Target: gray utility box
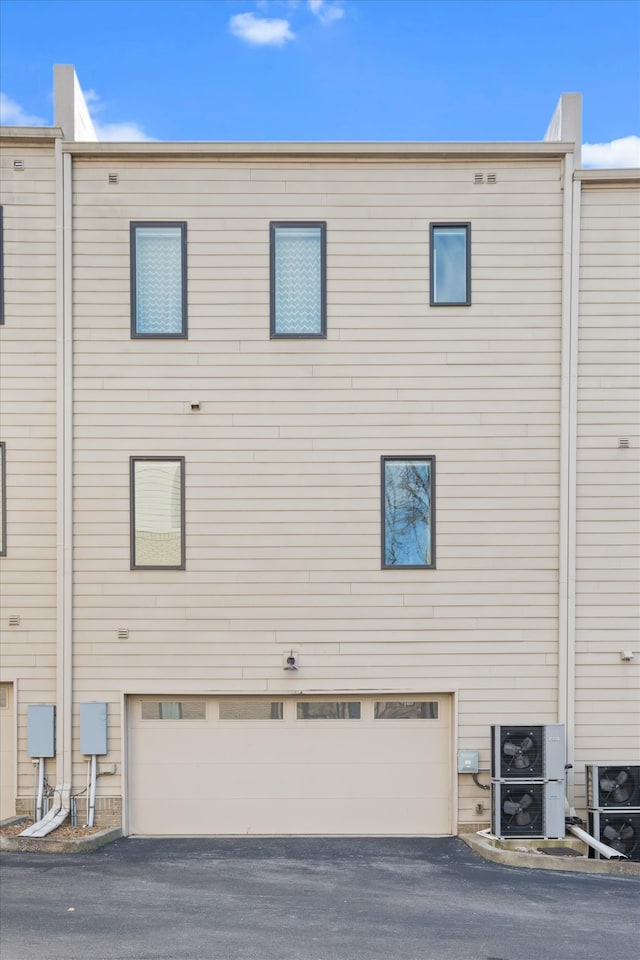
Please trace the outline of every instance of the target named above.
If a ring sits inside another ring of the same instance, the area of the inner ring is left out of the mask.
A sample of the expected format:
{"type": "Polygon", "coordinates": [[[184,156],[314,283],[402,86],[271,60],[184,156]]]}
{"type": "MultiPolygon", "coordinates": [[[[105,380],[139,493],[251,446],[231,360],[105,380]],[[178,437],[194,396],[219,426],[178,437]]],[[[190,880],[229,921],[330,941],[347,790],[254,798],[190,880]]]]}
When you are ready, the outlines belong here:
{"type": "Polygon", "coordinates": [[[539,725],[512,724],[492,726],[492,780],[563,780],[565,776],[566,750],[564,724],[550,723],[539,725]]]}
{"type": "Polygon", "coordinates": [[[80,753],[87,755],[103,755],[107,753],[107,704],[103,702],[86,702],[80,704],[80,753]]]}
{"type": "Polygon", "coordinates": [[[50,758],[55,756],[55,706],[50,704],[44,705],[27,705],[27,752],[30,757],[39,758],[50,758]]]}

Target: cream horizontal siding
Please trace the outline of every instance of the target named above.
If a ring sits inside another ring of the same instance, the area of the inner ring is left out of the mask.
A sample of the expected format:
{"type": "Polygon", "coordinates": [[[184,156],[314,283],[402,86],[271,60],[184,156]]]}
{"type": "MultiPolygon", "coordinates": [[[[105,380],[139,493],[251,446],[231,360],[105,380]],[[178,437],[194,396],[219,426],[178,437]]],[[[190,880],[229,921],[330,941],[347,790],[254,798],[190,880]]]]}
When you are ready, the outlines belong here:
{"type": "MultiPolygon", "coordinates": [[[[26,716],[28,703],[55,703],[56,456],[55,433],[56,363],[55,171],[53,142],[40,145],[10,141],[2,144],[0,186],[4,233],[4,324],[0,326],[0,438],[6,445],[7,556],[0,558],[0,679],[15,683],[18,724],[18,795],[32,795],[34,770],[26,755],[26,716]],[[19,626],[7,626],[10,613],[20,616],[19,626]],[[14,172],[13,159],[22,159],[25,169],[14,172]]],[[[47,776],[55,781],[55,761],[47,761],[47,776]]]]}
{"type": "Polygon", "coordinates": [[[578,534],[576,599],[577,627],[576,753],[579,787],[584,791],[584,762],[640,761],[640,593],[640,343],[640,192],[637,185],[602,186],[585,182],[582,192],[582,254],[580,268],[580,366],[578,423],[577,530],[578,534]],[[635,653],[635,662],[621,663],[619,652],[628,649],[635,653]],[[630,449],[619,449],[618,439],[629,438],[630,449]]]}
{"type": "MultiPolygon", "coordinates": [[[[556,720],[560,326],[562,197],[557,163],[327,162],[74,160],[75,492],[75,662],[77,698],[117,701],[121,693],[285,692],[295,690],[458,691],[460,746],[488,748],[488,725],[495,720],[556,720]],[[269,220],[327,220],[327,341],[269,341],[269,220]],[[129,221],[187,220],[189,340],[130,340],[129,221]],[[129,456],[148,454],[186,457],[186,572],[129,570],[129,456]],[[436,454],[437,570],[419,572],[380,570],[380,455],[436,454]],[[428,223],[458,220],[472,223],[472,307],[429,308],[428,223]],[[299,652],[301,669],[293,678],[282,673],[282,654],[293,646],[299,652]],[[474,185],[475,172],[496,172],[497,185],[474,185]],[[129,640],[117,640],[118,627],[129,628],[129,640]],[[107,184],[109,172],[118,172],[119,184],[107,184]],[[201,412],[190,413],[192,399],[200,400],[201,412]]],[[[459,818],[471,820],[475,795],[466,791],[459,818]]],[[[102,777],[98,789],[108,793],[116,782],[102,777]]]]}

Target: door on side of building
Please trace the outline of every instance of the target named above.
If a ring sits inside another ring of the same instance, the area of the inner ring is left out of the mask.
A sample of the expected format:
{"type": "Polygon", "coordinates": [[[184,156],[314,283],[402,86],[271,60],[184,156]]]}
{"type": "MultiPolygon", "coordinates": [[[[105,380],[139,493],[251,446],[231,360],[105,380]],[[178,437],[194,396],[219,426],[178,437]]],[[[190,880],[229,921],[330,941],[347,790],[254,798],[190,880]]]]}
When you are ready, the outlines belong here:
{"type": "Polygon", "coordinates": [[[157,835],[451,835],[451,708],[449,696],[416,694],[336,697],[239,697],[131,698],[129,702],[129,805],[131,834],[157,835]]]}
{"type": "Polygon", "coordinates": [[[15,815],[15,779],[16,771],[15,732],[13,698],[13,684],[3,682],[0,686],[0,821],[15,815]]]}

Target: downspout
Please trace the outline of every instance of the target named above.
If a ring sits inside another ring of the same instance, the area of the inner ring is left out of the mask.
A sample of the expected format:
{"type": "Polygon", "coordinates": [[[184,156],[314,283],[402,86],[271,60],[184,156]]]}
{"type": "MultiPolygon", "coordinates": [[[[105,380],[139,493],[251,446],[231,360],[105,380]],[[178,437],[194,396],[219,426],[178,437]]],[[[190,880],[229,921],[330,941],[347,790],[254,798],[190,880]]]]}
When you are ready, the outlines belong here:
{"type": "Polygon", "coordinates": [[[72,778],[73,669],[72,658],[73,651],[72,504],[73,437],[72,324],[72,155],[62,152],[62,143],[58,140],[56,144],[57,192],[57,330],[57,474],[58,495],[57,596],[57,782],[64,795],[63,805],[68,809],[72,778]]]}
{"type": "Polygon", "coordinates": [[[52,808],[47,814],[22,832],[21,836],[44,837],[61,825],[69,814],[71,806],[73,701],[72,694],[72,611],[73,593],[72,570],[72,400],[72,260],[71,256],[72,234],[72,178],[71,155],[62,153],[62,141],[57,139],[55,145],[56,191],[56,485],[57,503],[56,526],[56,784],[52,808]]]}
{"type": "MultiPolygon", "coordinates": [[[[561,386],[559,564],[559,650],[558,673],[558,721],[565,725],[567,757],[573,763],[575,744],[576,624],[576,566],[577,428],[578,365],[580,183],[574,180],[574,155],[567,154],[564,161],[563,180],[562,333],[561,386]]],[[[574,797],[574,773],[571,767],[567,772],[566,788],[568,801],[573,807],[574,797]]]]}

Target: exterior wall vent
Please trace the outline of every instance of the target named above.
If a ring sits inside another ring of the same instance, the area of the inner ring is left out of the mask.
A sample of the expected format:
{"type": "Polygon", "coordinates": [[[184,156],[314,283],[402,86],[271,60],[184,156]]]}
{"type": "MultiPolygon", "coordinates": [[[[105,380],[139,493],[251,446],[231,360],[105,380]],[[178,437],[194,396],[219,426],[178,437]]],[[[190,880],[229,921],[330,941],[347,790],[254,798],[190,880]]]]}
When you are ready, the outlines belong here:
{"type": "Polygon", "coordinates": [[[9,625],[12,626],[18,626],[20,623],[20,615],[16,614],[11,614],[13,615],[9,615],[9,625]]]}
{"type": "Polygon", "coordinates": [[[117,184],[119,181],[119,175],[116,173],[109,173],[108,176],[108,183],[111,184],[117,184]]]}
{"type": "Polygon", "coordinates": [[[497,182],[497,177],[495,173],[489,173],[487,176],[487,183],[490,184],[496,184],[497,182]]]}
{"type": "Polygon", "coordinates": [[[619,438],[618,443],[618,447],[621,448],[628,449],[630,446],[630,442],[628,438],[619,438]]]}
{"type": "Polygon", "coordinates": [[[13,161],[13,169],[17,171],[22,171],[24,168],[24,162],[25,161],[17,159],[13,161]]]}
{"type": "Polygon", "coordinates": [[[484,182],[484,175],[481,173],[475,173],[474,178],[474,184],[483,184],[484,182]]]}
{"type": "Polygon", "coordinates": [[[125,640],[129,638],[129,629],[125,627],[119,627],[117,630],[117,638],[120,640],[125,640]]]}

